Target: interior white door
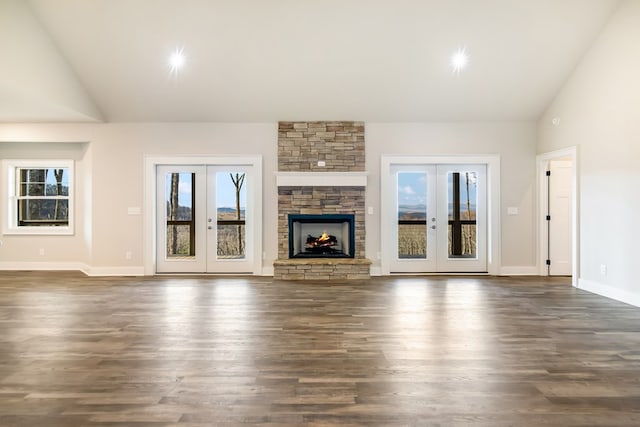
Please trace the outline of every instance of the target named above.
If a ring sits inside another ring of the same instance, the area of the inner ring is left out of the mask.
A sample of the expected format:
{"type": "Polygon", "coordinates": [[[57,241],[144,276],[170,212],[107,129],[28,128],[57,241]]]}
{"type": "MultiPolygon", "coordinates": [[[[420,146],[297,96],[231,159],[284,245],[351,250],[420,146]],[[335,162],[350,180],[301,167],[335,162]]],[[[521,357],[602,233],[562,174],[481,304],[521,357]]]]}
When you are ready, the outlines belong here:
{"type": "Polygon", "coordinates": [[[390,273],[447,272],[487,272],[486,165],[392,164],[390,168],[391,184],[388,218],[392,218],[387,234],[391,248],[386,255],[390,273]]]}
{"type": "Polygon", "coordinates": [[[161,273],[251,273],[254,269],[254,207],[251,202],[255,200],[253,187],[255,181],[251,166],[243,165],[204,166],[194,165],[163,165],[157,167],[156,178],[156,231],[156,272],[161,273]]]}
{"type": "Polygon", "coordinates": [[[549,218],[548,222],[549,232],[549,251],[548,258],[550,262],[549,269],[549,275],[572,275],[572,184],[573,166],[571,161],[563,160],[550,160],[549,165],[549,187],[548,208],[549,218]]]}

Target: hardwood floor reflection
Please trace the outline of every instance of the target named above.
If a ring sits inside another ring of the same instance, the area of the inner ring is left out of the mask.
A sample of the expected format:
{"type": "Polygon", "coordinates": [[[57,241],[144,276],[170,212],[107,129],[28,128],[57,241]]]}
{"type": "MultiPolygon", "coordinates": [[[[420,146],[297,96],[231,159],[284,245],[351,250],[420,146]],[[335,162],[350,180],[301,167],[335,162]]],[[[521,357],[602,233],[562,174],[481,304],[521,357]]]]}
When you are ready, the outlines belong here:
{"type": "Polygon", "coordinates": [[[27,272],[0,272],[0,426],[203,426],[218,425],[327,426],[366,425],[397,426],[443,425],[531,426],[640,425],[640,309],[572,288],[568,279],[529,278],[417,277],[388,277],[350,283],[283,282],[261,277],[193,277],[89,278],[77,273],[27,272]]]}

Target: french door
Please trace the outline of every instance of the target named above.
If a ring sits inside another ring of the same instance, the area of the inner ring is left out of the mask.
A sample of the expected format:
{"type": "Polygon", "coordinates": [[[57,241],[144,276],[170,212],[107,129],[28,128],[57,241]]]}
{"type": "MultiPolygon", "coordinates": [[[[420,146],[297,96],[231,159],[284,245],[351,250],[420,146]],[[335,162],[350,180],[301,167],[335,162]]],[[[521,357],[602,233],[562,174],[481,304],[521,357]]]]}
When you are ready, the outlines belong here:
{"type": "Polygon", "coordinates": [[[251,165],[158,165],[156,171],[157,226],[156,269],[157,273],[245,273],[254,271],[254,224],[253,187],[256,183],[251,165]]]}
{"type": "Polygon", "coordinates": [[[487,272],[487,205],[486,164],[390,164],[387,191],[386,219],[390,222],[385,224],[387,244],[386,254],[389,272],[395,273],[444,272],[487,272]]]}

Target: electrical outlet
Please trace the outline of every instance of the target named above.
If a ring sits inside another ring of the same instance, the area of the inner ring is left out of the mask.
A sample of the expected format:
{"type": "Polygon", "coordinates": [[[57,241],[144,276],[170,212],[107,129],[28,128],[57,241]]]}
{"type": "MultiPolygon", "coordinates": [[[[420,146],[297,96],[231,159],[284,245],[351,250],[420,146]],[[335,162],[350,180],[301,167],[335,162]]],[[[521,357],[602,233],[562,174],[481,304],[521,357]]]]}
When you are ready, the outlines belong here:
{"type": "Polygon", "coordinates": [[[125,258],[128,260],[131,260],[132,258],[132,253],[131,251],[127,251],[125,254],[125,258]]]}
{"type": "Polygon", "coordinates": [[[601,264],[600,267],[600,273],[602,276],[606,276],[607,272],[607,266],[605,264],[601,264]]]}
{"type": "Polygon", "coordinates": [[[45,250],[44,248],[40,248],[39,250],[39,254],[40,256],[44,256],[45,254],[45,250]]]}

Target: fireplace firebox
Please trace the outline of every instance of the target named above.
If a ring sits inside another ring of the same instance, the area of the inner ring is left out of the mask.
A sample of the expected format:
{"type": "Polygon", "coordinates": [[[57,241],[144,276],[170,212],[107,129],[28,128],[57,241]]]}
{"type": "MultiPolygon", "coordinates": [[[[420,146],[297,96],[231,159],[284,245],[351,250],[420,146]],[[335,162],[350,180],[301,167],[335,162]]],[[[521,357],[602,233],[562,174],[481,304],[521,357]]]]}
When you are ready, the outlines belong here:
{"type": "Polygon", "coordinates": [[[354,258],[355,249],[354,214],[323,214],[319,215],[289,214],[288,218],[289,244],[289,258],[354,258]]]}

